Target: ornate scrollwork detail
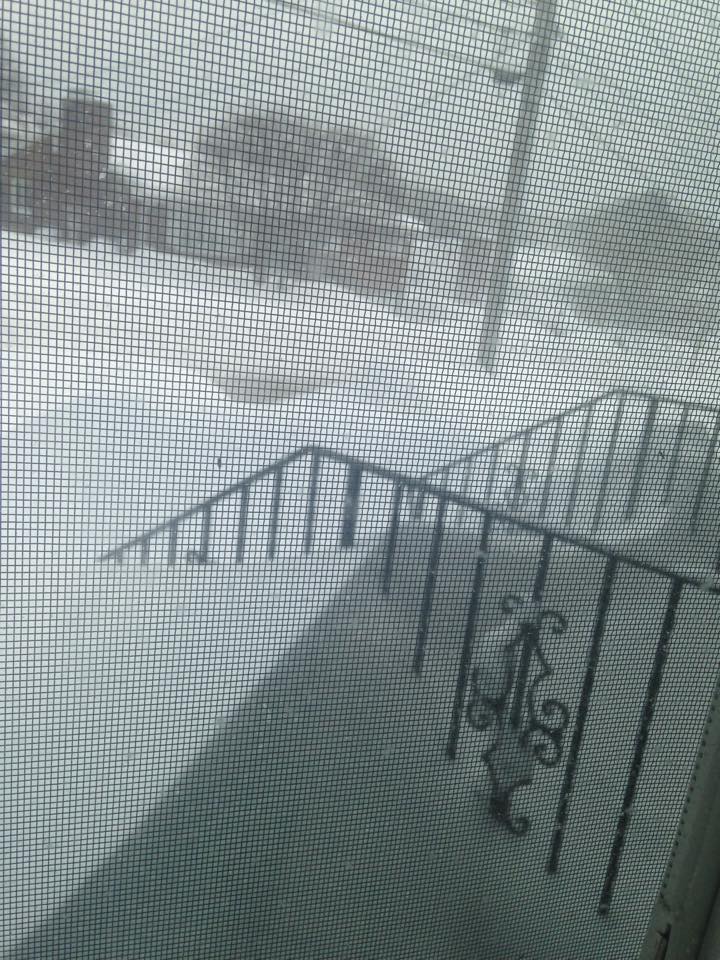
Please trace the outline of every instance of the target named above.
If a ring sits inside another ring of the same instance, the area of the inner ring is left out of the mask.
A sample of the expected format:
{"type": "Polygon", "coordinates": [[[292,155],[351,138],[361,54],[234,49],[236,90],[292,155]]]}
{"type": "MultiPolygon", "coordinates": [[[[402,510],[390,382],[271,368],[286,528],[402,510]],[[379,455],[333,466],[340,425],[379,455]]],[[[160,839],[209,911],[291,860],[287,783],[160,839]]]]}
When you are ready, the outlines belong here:
{"type": "MultiPolygon", "coordinates": [[[[507,786],[502,787],[494,781],[490,804],[490,810],[494,819],[501,823],[515,836],[521,836],[528,832],[530,825],[529,819],[522,815],[515,817],[512,812],[512,802],[515,791],[521,787],[530,785],[533,780],[529,776],[507,786]]],[[[488,765],[492,775],[493,768],[490,763],[488,765]]]]}
{"type": "Polygon", "coordinates": [[[513,632],[503,651],[503,674],[499,692],[494,694],[483,689],[481,673],[477,667],[472,672],[466,717],[469,724],[479,732],[495,727],[493,742],[482,755],[491,776],[492,790],[490,809],[493,816],[515,835],[523,835],[531,825],[527,818],[514,816],[511,808],[514,794],[521,787],[531,785],[533,778],[533,763],[552,768],[560,762],[564,737],[571,716],[566,705],[556,698],[540,699],[540,686],[553,675],[541,645],[541,634],[547,630],[559,636],[568,629],[565,617],[533,600],[528,601],[515,594],[508,594],[501,601],[502,612],[518,621],[512,626],[513,632]]]}

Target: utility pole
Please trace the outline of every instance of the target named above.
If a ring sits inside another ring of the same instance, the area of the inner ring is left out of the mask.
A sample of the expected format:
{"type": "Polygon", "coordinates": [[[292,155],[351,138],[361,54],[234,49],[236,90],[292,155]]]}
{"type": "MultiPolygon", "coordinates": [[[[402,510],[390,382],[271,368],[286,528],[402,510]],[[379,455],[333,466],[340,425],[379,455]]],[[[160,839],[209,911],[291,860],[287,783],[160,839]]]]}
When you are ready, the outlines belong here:
{"type": "Polygon", "coordinates": [[[493,369],[502,331],[503,317],[516,250],[526,176],[532,149],[534,132],[543,94],[544,82],[553,41],[556,34],[555,19],[557,0],[536,0],[537,3],[512,152],[509,165],[498,231],[495,240],[495,253],[488,291],[485,320],[479,358],[480,364],[488,369],[493,369]]]}

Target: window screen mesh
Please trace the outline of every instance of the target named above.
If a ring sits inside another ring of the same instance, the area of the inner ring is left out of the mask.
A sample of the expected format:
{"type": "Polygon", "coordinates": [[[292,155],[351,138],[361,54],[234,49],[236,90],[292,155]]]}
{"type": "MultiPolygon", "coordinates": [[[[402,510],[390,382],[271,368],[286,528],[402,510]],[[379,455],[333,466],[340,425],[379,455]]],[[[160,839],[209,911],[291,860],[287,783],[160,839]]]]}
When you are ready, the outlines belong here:
{"type": "Polygon", "coordinates": [[[2,379],[3,855],[0,953],[9,960],[400,960],[625,960],[664,933],[655,908],[674,873],[677,827],[693,818],[695,781],[715,704],[720,620],[717,148],[718,25],[713,4],[506,3],[165,0],[8,2],[2,17],[2,379]]]}

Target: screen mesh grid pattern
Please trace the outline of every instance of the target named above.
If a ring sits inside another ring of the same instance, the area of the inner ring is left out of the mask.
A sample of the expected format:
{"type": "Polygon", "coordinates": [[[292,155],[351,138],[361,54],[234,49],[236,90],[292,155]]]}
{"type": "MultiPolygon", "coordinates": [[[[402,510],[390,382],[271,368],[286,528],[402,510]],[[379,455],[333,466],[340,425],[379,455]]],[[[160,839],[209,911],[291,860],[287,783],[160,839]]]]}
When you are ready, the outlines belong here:
{"type": "Polygon", "coordinates": [[[8,2],[1,16],[2,401],[1,543],[4,712],[0,956],[9,960],[626,960],[655,956],[662,904],[679,911],[683,844],[692,827],[718,696],[720,641],[720,389],[718,385],[718,14],[713,3],[458,0],[195,0],[8,2]]]}

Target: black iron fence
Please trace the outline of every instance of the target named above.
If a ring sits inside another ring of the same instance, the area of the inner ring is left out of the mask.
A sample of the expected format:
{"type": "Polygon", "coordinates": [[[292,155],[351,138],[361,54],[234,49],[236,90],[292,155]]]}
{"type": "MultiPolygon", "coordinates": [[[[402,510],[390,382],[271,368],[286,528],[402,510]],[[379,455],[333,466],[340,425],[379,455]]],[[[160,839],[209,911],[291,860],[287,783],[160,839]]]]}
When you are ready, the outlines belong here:
{"type": "MultiPolygon", "coordinates": [[[[528,518],[600,540],[605,533],[619,532],[634,518],[643,514],[645,521],[669,507],[690,535],[702,534],[706,541],[720,541],[720,477],[717,458],[720,433],[720,408],[620,388],[604,393],[463,456],[424,475],[423,479],[472,500],[495,505],[528,518]]],[[[422,514],[422,499],[416,501],[416,513],[422,514]]],[[[720,571],[720,554],[715,551],[715,565],[720,571]]]]}
{"type": "MultiPolygon", "coordinates": [[[[666,586],[665,609],[636,719],[632,753],[598,901],[599,913],[608,913],[626,839],[677,611],[686,590],[720,595],[720,582],[701,581],[605,547],[570,532],[509,514],[437,485],[322,448],[305,447],[101,556],[102,562],[136,556],[146,564],[157,547],[164,562],[171,565],[178,561],[180,533],[188,525],[194,547],[183,555],[189,563],[211,563],[216,542],[213,537],[215,515],[223,502],[233,499],[239,503],[231,539],[231,562],[242,564],[248,548],[248,518],[252,499],[263,484],[270,487],[262,534],[266,560],[273,561],[278,556],[283,485],[289,470],[303,468],[304,482],[301,552],[311,554],[315,541],[324,474],[340,471],[345,475],[332,534],[339,550],[357,547],[361,501],[370,490],[379,509],[364,512],[383,533],[381,573],[382,593],[390,595],[402,522],[412,525],[418,499],[434,515],[412,657],[414,674],[423,672],[449,509],[462,509],[480,518],[480,537],[472,542],[476,563],[467,578],[472,581],[448,710],[447,758],[456,760],[463,719],[474,729],[491,733],[491,742],[482,755],[491,779],[490,809],[494,818],[516,836],[529,831],[530,821],[512,811],[515,791],[531,785],[539,769],[564,766],[549,842],[546,869],[551,875],[559,869],[588,716],[615,586],[621,569],[633,568],[655,576],[666,586]],[[562,634],[568,625],[564,615],[545,604],[546,581],[553,553],[563,545],[600,560],[604,569],[598,583],[589,645],[584,659],[583,680],[574,706],[544,693],[548,683],[556,674],[543,649],[547,633],[562,634]],[[530,597],[508,593],[500,605],[511,626],[502,653],[501,684],[490,692],[477,668],[472,667],[487,571],[493,560],[493,532],[497,526],[518,531],[541,545],[530,597]],[[514,755],[515,763],[507,764],[508,749],[514,755]]],[[[642,443],[632,487],[638,487],[647,443],[642,443]]],[[[649,403],[644,438],[650,435],[658,403],[649,403]]],[[[679,458],[673,453],[670,472],[675,469],[679,458]]],[[[579,409],[596,409],[599,399],[579,409]]]]}

